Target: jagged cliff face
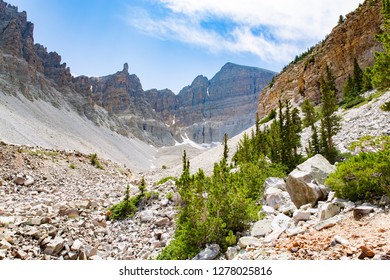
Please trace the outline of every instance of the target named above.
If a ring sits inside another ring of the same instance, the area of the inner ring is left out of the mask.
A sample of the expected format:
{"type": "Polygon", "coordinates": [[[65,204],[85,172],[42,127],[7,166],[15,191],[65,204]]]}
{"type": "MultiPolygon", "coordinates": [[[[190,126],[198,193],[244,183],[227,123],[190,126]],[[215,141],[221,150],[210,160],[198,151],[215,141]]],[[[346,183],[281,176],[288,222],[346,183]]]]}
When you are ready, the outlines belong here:
{"type": "Polygon", "coordinates": [[[57,107],[63,104],[70,106],[81,115],[86,117],[98,125],[104,125],[123,135],[138,138],[146,142],[158,145],[172,145],[181,140],[184,135],[199,143],[209,143],[215,141],[221,141],[225,133],[232,137],[254,124],[258,97],[261,89],[270,82],[275,73],[262,69],[236,65],[228,62],[211,80],[199,75],[191,85],[183,88],[177,96],[170,89],[144,91],[138,76],[129,73],[129,67],[126,62],[122,71],[102,77],[73,77],[67,65],[61,62],[61,56],[55,52],[48,52],[44,46],[34,43],[33,33],[34,25],[27,21],[27,12],[18,12],[17,8],[0,0],[0,93],[16,95],[22,94],[30,100],[41,99],[50,102],[57,107]]]}
{"type": "Polygon", "coordinates": [[[348,76],[353,73],[353,62],[356,57],[359,64],[362,69],[373,64],[374,60],[374,52],[382,50],[381,46],[375,39],[375,35],[381,32],[382,17],[380,12],[381,8],[381,0],[368,0],[355,11],[347,15],[344,22],[336,26],[324,41],[316,45],[312,53],[296,63],[289,66],[282,73],[278,75],[272,87],[265,87],[260,95],[258,106],[258,112],[261,118],[268,114],[272,109],[277,107],[278,99],[289,99],[294,101],[299,104],[306,96],[316,103],[320,103],[320,80],[325,74],[327,64],[335,75],[337,88],[341,94],[343,85],[348,76]]]}
{"type": "Polygon", "coordinates": [[[125,62],[123,70],[111,75],[96,78],[82,76],[74,78],[74,84],[77,92],[85,96],[89,96],[93,103],[103,108],[112,115],[116,116],[127,127],[131,129],[133,135],[142,140],[148,142],[156,143],[164,145],[174,145],[174,138],[170,130],[152,108],[145,98],[144,91],[141,83],[138,77],[134,74],[130,75],[128,71],[128,64],[125,62]]]}
{"type": "Polygon", "coordinates": [[[203,76],[198,76],[191,85],[183,88],[176,97],[170,90],[159,91],[153,90],[145,92],[147,99],[153,108],[173,130],[177,134],[186,135],[198,143],[220,142],[223,138],[224,133],[233,136],[254,124],[257,107],[257,102],[260,90],[268,83],[276,73],[266,70],[253,67],[242,66],[231,63],[228,63],[210,80],[203,76]]]}

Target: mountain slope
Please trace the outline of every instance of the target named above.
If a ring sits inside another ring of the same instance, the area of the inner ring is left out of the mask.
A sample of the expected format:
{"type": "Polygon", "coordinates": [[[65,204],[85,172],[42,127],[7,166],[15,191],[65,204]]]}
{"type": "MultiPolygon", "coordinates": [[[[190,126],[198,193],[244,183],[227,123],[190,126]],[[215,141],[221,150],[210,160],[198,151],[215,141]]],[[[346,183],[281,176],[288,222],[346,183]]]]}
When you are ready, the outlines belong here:
{"type": "Polygon", "coordinates": [[[331,33],[327,36],[325,40],[319,43],[307,54],[288,66],[278,75],[270,86],[263,89],[260,95],[258,106],[258,113],[262,117],[268,114],[272,109],[277,107],[279,99],[289,99],[299,103],[307,97],[318,104],[320,100],[320,80],[325,74],[327,65],[332,70],[336,80],[337,89],[341,93],[343,85],[348,76],[353,73],[353,65],[355,58],[362,69],[373,64],[374,60],[374,52],[382,50],[381,45],[375,39],[375,35],[381,32],[381,27],[383,19],[380,12],[381,8],[381,0],[367,0],[353,12],[347,15],[345,20],[334,27],[331,33]]]}

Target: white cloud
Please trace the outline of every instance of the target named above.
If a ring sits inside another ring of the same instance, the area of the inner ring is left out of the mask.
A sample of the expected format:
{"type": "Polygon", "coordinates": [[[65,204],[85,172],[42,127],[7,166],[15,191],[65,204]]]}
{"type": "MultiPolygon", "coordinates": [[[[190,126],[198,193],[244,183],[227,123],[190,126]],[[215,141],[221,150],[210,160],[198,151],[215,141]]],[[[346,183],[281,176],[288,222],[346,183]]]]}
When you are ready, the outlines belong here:
{"type": "Polygon", "coordinates": [[[166,9],[166,15],[153,17],[153,11],[147,11],[141,8],[132,11],[132,15],[129,21],[131,25],[148,34],[164,39],[175,40],[204,47],[214,52],[224,51],[242,53],[248,52],[257,55],[261,60],[280,62],[287,61],[297,54],[299,50],[324,38],[336,24],[340,14],[344,15],[357,7],[364,0],[320,0],[316,1],[310,0],[222,0],[153,0],[155,4],[166,9]],[[225,20],[235,23],[227,35],[215,29],[207,29],[202,26],[202,21],[225,20]],[[260,32],[252,32],[252,28],[260,28],[260,32]],[[261,30],[271,34],[271,36],[261,32],[261,30]]]}

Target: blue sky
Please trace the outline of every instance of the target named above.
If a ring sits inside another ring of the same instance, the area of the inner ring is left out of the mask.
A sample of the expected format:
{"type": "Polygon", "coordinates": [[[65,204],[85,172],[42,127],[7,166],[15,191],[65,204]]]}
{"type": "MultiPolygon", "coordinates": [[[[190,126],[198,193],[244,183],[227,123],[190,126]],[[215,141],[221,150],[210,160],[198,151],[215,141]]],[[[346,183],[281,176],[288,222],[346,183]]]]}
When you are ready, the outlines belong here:
{"type": "Polygon", "coordinates": [[[279,71],[295,57],[325,37],[337,23],[339,15],[344,15],[355,9],[364,0],[275,0],[271,1],[267,0],[7,0],[10,4],[18,6],[20,11],[27,10],[28,20],[35,24],[35,42],[46,46],[49,51],[57,51],[70,68],[73,75],[102,76],[114,73],[122,69],[124,62],[129,62],[129,73],[134,73],[140,78],[144,89],[156,88],[161,89],[168,88],[177,93],[185,86],[190,84],[196,76],[202,74],[210,79],[225,63],[229,62],[279,71]]]}

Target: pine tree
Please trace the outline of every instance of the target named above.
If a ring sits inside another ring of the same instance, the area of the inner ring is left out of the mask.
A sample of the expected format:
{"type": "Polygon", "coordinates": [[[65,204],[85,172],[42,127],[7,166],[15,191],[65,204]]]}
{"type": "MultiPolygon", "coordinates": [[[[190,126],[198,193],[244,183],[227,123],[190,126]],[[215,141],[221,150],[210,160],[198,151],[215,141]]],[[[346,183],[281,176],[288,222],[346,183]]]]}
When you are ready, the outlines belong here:
{"type": "Polygon", "coordinates": [[[339,17],[338,23],[339,25],[343,23],[344,21],[344,17],[345,16],[341,15],[339,17]]]}
{"type": "Polygon", "coordinates": [[[294,164],[297,164],[299,155],[298,154],[298,149],[301,145],[301,139],[300,134],[302,131],[302,121],[299,115],[299,111],[298,108],[295,107],[292,111],[292,126],[293,124],[292,135],[293,139],[292,140],[292,145],[294,152],[294,161],[293,159],[294,164]]]}
{"type": "Polygon", "coordinates": [[[375,52],[375,60],[374,64],[372,68],[372,84],[375,88],[382,89],[386,89],[390,87],[390,0],[382,0],[382,8],[381,12],[383,16],[384,20],[384,26],[383,33],[376,36],[377,41],[381,42],[383,44],[384,52],[375,52]]]}
{"type": "Polygon", "coordinates": [[[354,60],[353,76],[353,80],[356,93],[356,95],[362,93],[363,83],[363,72],[358,63],[356,57],[354,60]]]}
{"type": "Polygon", "coordinates": [[[330,68],[327,67],[326,79],[322,79],[321,86],[321,99],[322,103],[321,112],[321,139],[324,155],[330,162],[334,163],[336,159],[337,153],[333,143],[333,136],[337,134],[340,129],[341,125],[341,119],[336,113],[338,108],[337,91],[333,74],[330,68]]]}
{"type": "Polygon", "coordinates": [[[320,142],[319,140],[317,127],[315,126],[316,118],[314,107],[312,103],[309,99],[305,99],[301,107],[303,114],[304,114],[303,123],[306,127],[309,126],[311,127],[312,134],[309,141],[307,151],[308,155],[313,156],[320,153],[320,142]]]}
{"type": "Polygon", "coordinates": [[[342,93],[343,99],[343,103],[347,103],[352,100],[355,96],[356,92],[356,87],[353,78],[349,75],[347,79],[344,84],[342,93]]]}
{"type": "Polygon", "coordinates": [[[302,121],[305,128],[306,127],[311,126],[316,122],[316,118],[314,106],[310,100],[306,98],[302,104],[301,107],[302,113],[303,111],[303,116],[304,116],[302,121]]]}
{"type": "Polygon", "coordinates": [[[320,140],[319,140],[317,127],[313,124],[311,127],[312,130],[311,141],[309,139],[309,154],[312,156],[316,155],[321,153],[320,140]]]}

